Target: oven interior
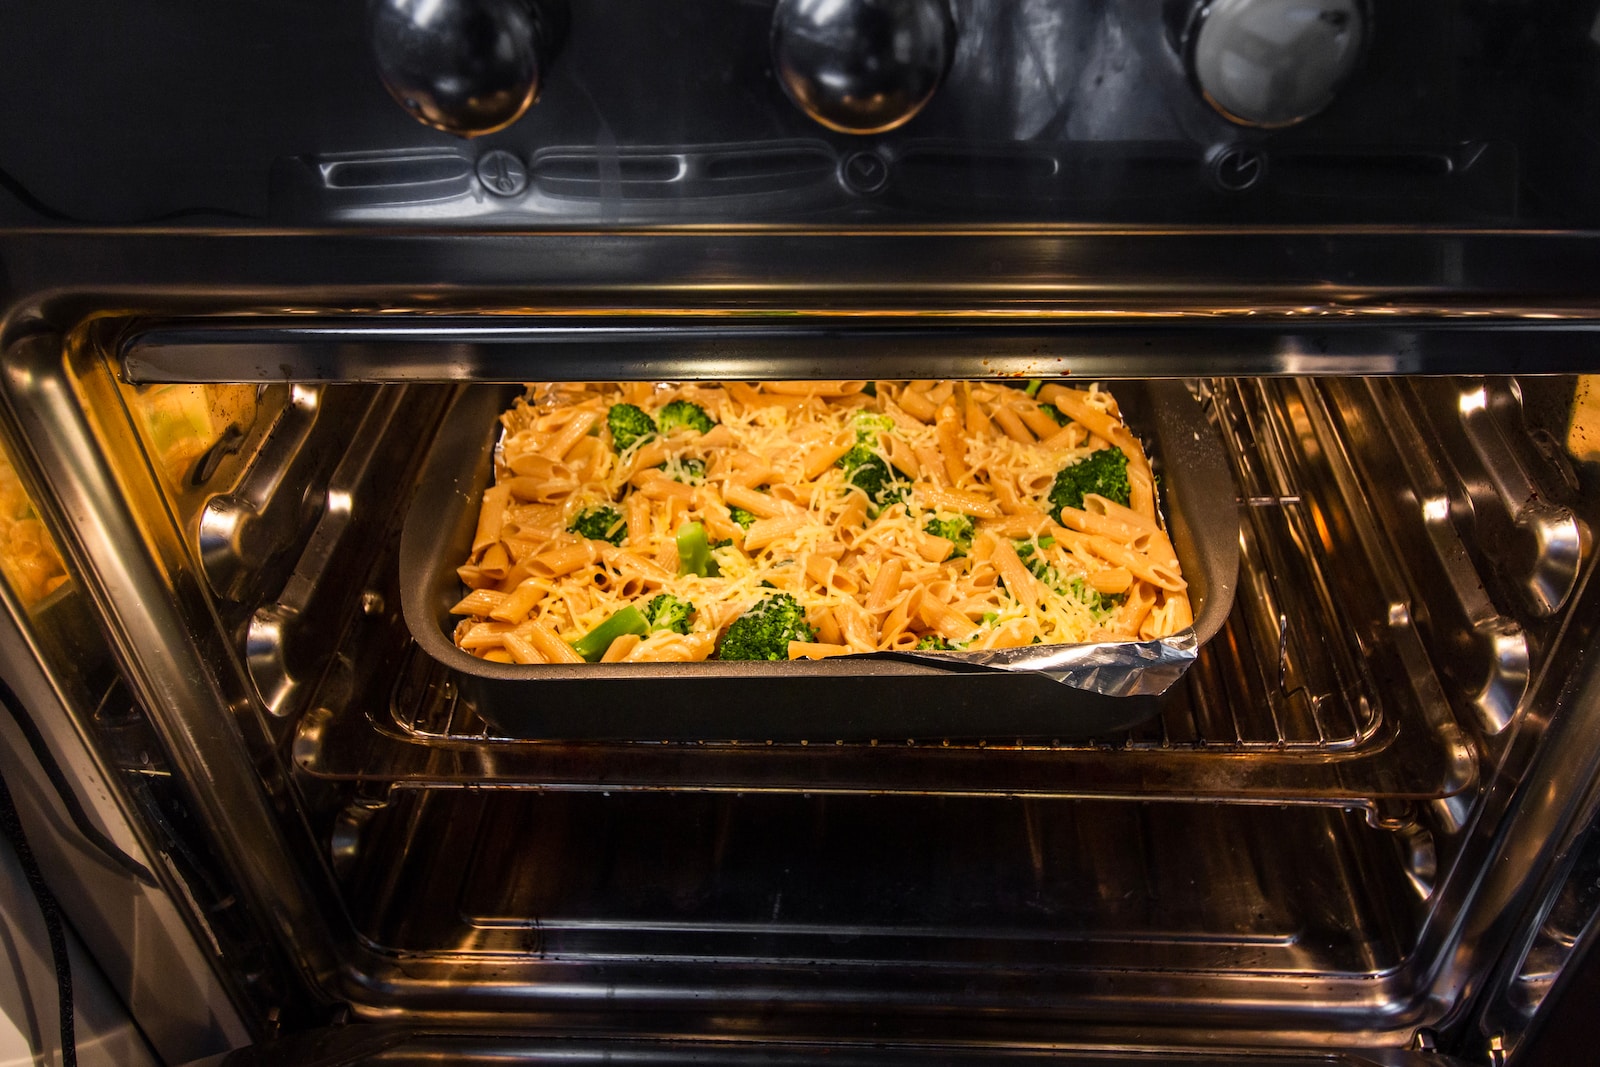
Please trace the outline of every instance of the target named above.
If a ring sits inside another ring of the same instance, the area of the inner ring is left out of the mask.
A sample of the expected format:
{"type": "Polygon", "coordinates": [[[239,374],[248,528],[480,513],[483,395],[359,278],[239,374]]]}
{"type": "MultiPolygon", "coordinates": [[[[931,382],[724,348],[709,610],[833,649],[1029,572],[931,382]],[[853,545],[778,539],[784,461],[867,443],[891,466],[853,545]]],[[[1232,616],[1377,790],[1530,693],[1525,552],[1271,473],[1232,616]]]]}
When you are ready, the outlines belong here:
{"type": "MultiPolygon", "coordinates": [[[[262,963],[257,997],[370,1019],[396,1017],[454,1025],[546,1021],[601,1028],[652,1020],[661,1031],[867,1038],[890,1031],[964,1040],[1399,1046],[1449,1023],[1462,1004],[1446,987],[1506,806],[1498,788],[1528,767],[1598,617],[1588,582],[1597,487],[1583,438],[1590,387],[1578,376],[1187,379],[1223,437],[1241,501],[1239,588],[1229,621],[1147,724],[1113,735],[768,739],[756,713],[747,736],[661,742],[642,724],[628,743],[498,737],[411,639],[399,609],[398,536],[423,456],[454,392],[476,384],[131,383],[108,343],[81,342],[65,362],[75,399],[222,697],[182,716],[239,730],[315,931],[298,930],[278,964],[262,963]],[[292,958],[322,937],[322,966],[292,958]]],[[[140,682],[106,693],[96,719],[156,771],[169,747],[139,734],[140,682]]],[[[94,591],[97,549],[66,534],[66,554],[94,591]]],[[[1548,957],[1573,944],[1556,908],[1546,928],[1548,957]]],[[[206,785],[178,777],[169,788],[188,806],[206,785]]]]}
{"type": "Polygon", "coordinates": [[[0,85],[14,102],[0,178],[0,438],[21,482],[0,469],[0,546],[27,548],[30,570],[0,551],[4,598],[75,719],[248,1027],[258,1039],[352,1021],[482,1033],[666,1036],[706,1049],[771,1039],[838,1045],[919,1039],[952,1050],[1101,1052],[1293,1048],[1470,1051],[1515,1044],[1600,914],[1600,593],[1591,584],[1600,495],[1600,385],[1592,372],[1600,29],[1592,1],[1377,0],[1361,69],[1314,119],[1273,130],[1232,122],[1198,94],[1170,32],[1173,14],[1222,4],[950,0],[961,33],[940,93],[905,127],[863,137],[823,129],[790,103],[772,73],[769,0],[581,4],[537,105],[516,125],[468,142],[411,122],[386,95],[371,62],[367,4],[145,5],[135,14],[66,0],[51,11],[0,9],[0,85]],[[1028,365],[1032,374],[1181,376],[1220,433],[1239,504],[1239,577],[1230,619],[1149,721],[1121,733],[798,738],[761,728],[723,737],[587,742],[500,737],[414,642],[401,613],[399,536],[429,448],[457,392],[622,367],[639,377],[984,376],[1028,365]],[[192,337],[176,363],[130,343],[155,329],[192,337]],[[487,335],[502,327],[540,336],[517,354],[487,335]]]}

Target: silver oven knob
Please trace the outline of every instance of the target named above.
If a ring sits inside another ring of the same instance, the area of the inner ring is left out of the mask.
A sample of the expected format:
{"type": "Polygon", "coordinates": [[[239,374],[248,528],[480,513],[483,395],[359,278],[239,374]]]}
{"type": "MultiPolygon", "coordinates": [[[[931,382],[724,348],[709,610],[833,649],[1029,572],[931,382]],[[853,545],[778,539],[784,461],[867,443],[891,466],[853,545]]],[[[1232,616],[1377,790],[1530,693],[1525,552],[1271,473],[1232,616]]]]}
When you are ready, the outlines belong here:
{"type": "Polygon", "coordinates": [[[912,118],[933,95],[950,63],[955,48],[955,25],[947,0],[778,0],[773,16],[770,46],[775,71],[787,96],[810,117],[828,128],[844,133],[867,134],[892,130],[912,118]]]}
{"type": "Polygon", "coordinates": [[[516,122],[535,99],[566,33],[568,18],[567,0],[373,0],[370,18],[373,51],[382,80],[393,97],[421,123],[465,138],[493,132],[516,122]]]}
{"type": "Polygon", "coordinates": [[[1167,28],[1197,91],[1225,118],[1242,125],[1271,128],[1293,125],[1326,108],[1355,69],[1372,30],[1368,0],[1171,0],[1166,5],[1167,28]]]}

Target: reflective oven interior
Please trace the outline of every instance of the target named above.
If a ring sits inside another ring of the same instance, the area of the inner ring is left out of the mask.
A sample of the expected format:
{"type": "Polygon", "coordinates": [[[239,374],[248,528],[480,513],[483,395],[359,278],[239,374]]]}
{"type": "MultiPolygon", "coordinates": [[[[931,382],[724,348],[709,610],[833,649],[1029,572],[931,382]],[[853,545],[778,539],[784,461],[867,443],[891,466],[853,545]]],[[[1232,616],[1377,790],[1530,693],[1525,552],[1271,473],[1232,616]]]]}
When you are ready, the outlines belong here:
{"type": "Polygon", "coordinates": [[[474,1034],[482,1057],[534,1057],[533,1034],[575,1042],[560,1055],[803,1063],[808,1056],[1062,1057],[1091,1063],[1325,1052],[1334,1063],[1513,1055],[1565,970],[1596,939],[1600,708],[1592,531],[1600,517],[1594,341],[1600,36],[1592,3],[1241,0],[580,3],[484,3],[538,21],[536,99],[512,125],[463,140],[406,115],[451,103],[386,92],[372,51],[372,10],[360,4],[0,12],[0,85],[15,117],[0,138],[0,434],[17,476],[2,479],[6,674],[53,737],[83,752],[85,792],[122,812],[147,861],[128,877],[164,895],[254,1040],[285,1036],[337,1063],[395,1039],[392,1063],[463,1056],[450,1035],[474,1034]],[[758,714],[742,736],[590,742],[501,737],[411,639],[401,613],[398,536],[428,447],[456,393],[530,380],[798,378],[1181,378],[1221,437],[1240,509],[1238,590],[1226,625],[1148,723],[1108,736],[766,737],[758,714]],[[865,77],[816,24],[872,10],[920,20],[918,61],[864,110],[876,133],[813,122],[826,78],[865,77]],[[1256,47],[1265,9],[1317,16],[1274,48],[1256,47]]]}
{"type": "MultiPolygon", "coordinates": [[[[121,328],[87,330],[64,361],[46,344],[19,388],[35,399],[29,440],[64,508],[93,485],[114,486],[98,528],[79,524],[63,538],[73,577],[32,620],[42,634],[101,599],[121,605],[123,671],[90,709],[101,739],[160,762],[147,731],[192,737],[165,771],[203,793],[180,802],[237,854],[212,861],[257,882],[231,903],[246,931],[266,917],[294,927],[241,995],[290,1005],[313,1020],[332,1002],[358,1020],[404,1016],[431,1026],[617,1027],[619,1018],[690,1038],[740,1031],[849,1044],[909,1026],[928,1041],[1395,1048],[1458,1023],[1461,978],[1499,945],[1491,928],[1551,876],[1531,857],[1484,885],[1514,820],[1559,817],[1509,807],[1505,782],[1548,759],[1593,760],[1594,753],[1539,746],[1570,694],[1588,684],[1595,468],[1568,451],[1571,413],[1585,410],[1581,377],[1195,378],[1186,382],[1223,436],[1241,507],[1239,592],[1229,621],[1148,724],[1108,737],[1002,736],[766,739],[757,710],[744,737],[652,740],[645,711],[635,742],[573,742],[499,737],[412,641],[399,612],[397,537],[425,450],[454,391],[487,385],[133,381],[121,328]],[[94,453],[63,462],[68,435],[82,432],[94,453]]],[[[1577,937],[1554,908],[1522,984],[1534,1007],[1542,973],[1577,937]]]]}

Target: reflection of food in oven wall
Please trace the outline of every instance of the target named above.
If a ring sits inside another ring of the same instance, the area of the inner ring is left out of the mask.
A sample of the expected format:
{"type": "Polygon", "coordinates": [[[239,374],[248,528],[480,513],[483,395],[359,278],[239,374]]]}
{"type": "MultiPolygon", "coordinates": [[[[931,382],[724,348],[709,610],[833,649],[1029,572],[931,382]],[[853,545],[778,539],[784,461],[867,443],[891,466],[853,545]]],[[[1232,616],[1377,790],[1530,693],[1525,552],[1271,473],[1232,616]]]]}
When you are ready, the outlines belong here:
{"type": "Polygon", "coordinates": [[[220,441],[231,426],[249,427],[255,419],[257,386],[245,384],[212,383],[208,384],[170,384],[153,386],[134,394],[132,403],[142,422],[153,458],[166,478],[175,485],[183,482],[196,461],[220,441]]]}
{"type": "Polygon", "coordinates": [[[16,596],[27,606],[37,603],[68,579],[60,555],[6,454],[0,451],[0,571],[16,596]]]}

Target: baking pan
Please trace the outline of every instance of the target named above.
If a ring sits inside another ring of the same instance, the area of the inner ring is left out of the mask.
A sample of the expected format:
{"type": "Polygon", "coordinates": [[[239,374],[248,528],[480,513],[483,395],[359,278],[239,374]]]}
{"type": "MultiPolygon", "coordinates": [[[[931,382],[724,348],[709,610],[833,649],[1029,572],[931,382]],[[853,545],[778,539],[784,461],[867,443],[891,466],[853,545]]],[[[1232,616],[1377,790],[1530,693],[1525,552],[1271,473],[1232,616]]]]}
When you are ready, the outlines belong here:
{"type": "Polygon", "coordinates": [[[1196,649],[1220,629],[1230,610],[1237,574],[1239,525],[1237,493],[1223,447],[1195,397],[1178,381],[1149,381],[1112,384],[1126,422],[1144,441],[1161,479],[1162,506],[1196,615],[1192,629],[1165,641],[1053,647],[1091,654],[1085,671],[1046,672],[1024,666],[971,662],[958,657],[884,653],[812,661],[549,665],[500,664],[473,657],[454,646],[451,607],[465,594],[455,569],[469,554],[481,495],[491,478],[500,416],[521,390],[491,386],[464,388],[453,403],[428,458],[402,532],[400,559],[404,618],[422,650],[451,671],[458,693],[501,735],[525,739],[600,740],[892,741],[937,738],[1085,738],[1125,729],[1158,713],[1160,692],[1186,668],[1196,649]]]}

